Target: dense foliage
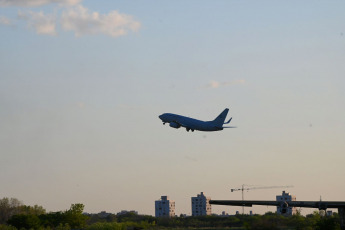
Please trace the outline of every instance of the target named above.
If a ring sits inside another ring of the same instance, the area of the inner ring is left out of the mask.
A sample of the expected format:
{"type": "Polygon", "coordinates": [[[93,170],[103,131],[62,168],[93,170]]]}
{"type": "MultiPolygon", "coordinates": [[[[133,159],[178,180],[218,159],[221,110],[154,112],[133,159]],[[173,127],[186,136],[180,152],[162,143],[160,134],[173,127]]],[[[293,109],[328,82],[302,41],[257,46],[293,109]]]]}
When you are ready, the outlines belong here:
{"type": "Polygon", "coordinates": [[[147,215],[141,215],[131,212],[116,215],[112,214],[101,215],[97,214],[83,214],[84,204],[72,204],[69,210],[57,212],[46,213],[44,209],[40,206],[26,206],[17,200],[5,198],[0,200],[0,226],[0,230],[33,229],[45,230],[66,230],[75,229],[98,230],[125,230],[148,229],[231,229],[240,229],[257,230],[261,229],[274,230],[278,229],[315,230],[340,230],[339,222],[339,218],[337,214],[330,216],[320,216],[318,212],[305,216],[299,214],[288,217],[269,212],[264,215],[256,215],[252,216],[246,215],[240,215],[223,217],[214,215],[210,216],[194,217],[157,218],[147,215]]]}
{"type": "Polygon", "coordinates": [[[5,198],[7,197],[0,199],[0,225],[2,224],[6,224],[7,222],[12,216],[17,215],[23,214],[24,215],[40,215],[45,213],[46,212],[44,208],[40,206],[37,205],[33,206],[27,206],[22,203],[22,202],[15,198],[5,198]]]}
{"type": "Polygon", "coordinates": [[[216,228],[221,229],[225,228],[242,229],[250,229],[257,230],[255,229],[272,230],[280,229],[313,230],[340,230],[339,219],[337,215],[321,217],[318,212],[305,217],[301,215],[295,215],[288,217],[269,212],[264,215],[256,215],[252,216],[246,215],[240,215],[225,217],[215,216],[193,217],[178,217],[170,219],[164,218],[157,218],[157,225],[166,228],[216,228]]]}
{"type": "Polygon", "coordinates": [[[42,228],[61,229],[81,229],[86,227],[86,220],[89,218],[83,214],[84,204],[72,204],[70,209],[66,211],[62,212],[57,212],[44,214],[40,214],[36,215],[31,213],[27,214],[21,214],[13,215],[7,222],[8,224],[17,228],[18,229],[37,229],[42,228]]]}

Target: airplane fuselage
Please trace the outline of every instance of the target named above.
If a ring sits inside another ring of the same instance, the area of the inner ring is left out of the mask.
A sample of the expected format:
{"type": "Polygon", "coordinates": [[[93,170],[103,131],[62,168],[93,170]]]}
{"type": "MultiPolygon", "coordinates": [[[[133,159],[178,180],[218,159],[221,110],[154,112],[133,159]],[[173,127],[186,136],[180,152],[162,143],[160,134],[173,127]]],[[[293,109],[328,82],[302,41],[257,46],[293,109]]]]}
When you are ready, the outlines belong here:
{"type": "Polygon", "coordinates": [[[159,117],[163,122],[164,123],[170,123],[170,127],[177,128],[184,127],[188,130],[187,131],[191,130],[192,131],[196,130],[203,131],[218,131],[223,130],[223,127],[219,126],[218,126],[212,121],[203,121],[188,117],[176,114],[169,113],[165,113],[159,116],[159,117]]]}

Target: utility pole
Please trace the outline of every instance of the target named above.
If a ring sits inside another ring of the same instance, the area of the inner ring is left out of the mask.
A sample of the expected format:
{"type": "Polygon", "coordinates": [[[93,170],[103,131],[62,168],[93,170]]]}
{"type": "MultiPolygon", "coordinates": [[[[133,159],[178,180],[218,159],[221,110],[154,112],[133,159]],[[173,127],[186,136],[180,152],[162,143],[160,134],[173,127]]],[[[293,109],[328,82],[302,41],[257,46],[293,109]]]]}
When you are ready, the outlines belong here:
{"type": "MultiPolygon", "coordinates": [[[[237,188],[231,189],[231,192],[237,191],[241,191],[242,193],[242,201],[244,201],[244,191],[246,191],[258,189],[265,189],[282,188],[288,188],[293,187],[292,185],[286,186],[268,186],[252,187],[244,187],[246,186],[250,186],[248,185],[242,184],[242,187],[241,188],[237,188]]],[[[242,216],[244,213],[244,206],[242,206],[242,216]]]]}

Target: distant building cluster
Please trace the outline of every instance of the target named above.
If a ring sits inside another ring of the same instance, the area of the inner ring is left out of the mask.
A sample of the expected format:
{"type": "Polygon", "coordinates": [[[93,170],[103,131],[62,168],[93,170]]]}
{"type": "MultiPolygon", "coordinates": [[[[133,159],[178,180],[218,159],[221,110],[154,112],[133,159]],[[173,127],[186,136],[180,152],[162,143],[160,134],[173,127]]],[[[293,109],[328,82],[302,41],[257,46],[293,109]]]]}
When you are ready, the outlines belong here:
{"type": "Polygon", "coordinates": [[[128,210],[122,210],[122,211],[117,213],[118,216],[123,215],[130,214],[134,214],[138,215],[138,212],[134,210],[126,211],[128,210]]]}
{"type": "MultiPolygon", "coordinates": [[[[203,216],[212,215],[211,205],[209,202],[212,198],[205,196],[203,192],[202,192],[195,197],[191,197],[191,206],[192,216],[203,216]]],[[[168,196],[161,196],[161,198],[155,201],[155,217],[175,217],[175,201],[170,200],[168,196]]],[[[277,213],[289,216],[297,213],[297,209],[294,207],[277,207],[277,213]]],[[[290,194],[283,191],[281,195],[277,195],[276,198],[277,201],[296,201],[296,196],[290,194]]],[[[220,216],[230,216],[224,210],[220,216]]],[[[240,211],[236,211],[236,215],[238,215],[240,211]]],[[[252,211],[250,211],[250,215],[254,215],[252,211]]],[[[185,214],[181,214],[181,216],[186,216],[185,214]]]]}
{"type": "MultiPolygon", "coordinates": [[[[206,197],[202,191],[200,195],[199,193],[196,197],[192,197],[191,200],[192,212],[192,216],[200,216],[211,215],[211,206],[209,202],[211,199],[210,197],[206,197]]],[[[175,202],[171,200],[170,200],[168,196],[161,196],[161,199],[155,201],[155,216],[158,217],[174,217],[175,215],[175,202]]]]}
{"type": "Polygon", "coordinates": [[[101,211],[101,212],[97,214],[100,218],[106,218],[110,215],[112,214],[110,213],[105,212],[107,211],[101,211]]]}
{"type": "Polygon", "coordinates": [[[223,211],[222,212],[221,216],[226,217],[230,216],[227,212],[223,211]]]}

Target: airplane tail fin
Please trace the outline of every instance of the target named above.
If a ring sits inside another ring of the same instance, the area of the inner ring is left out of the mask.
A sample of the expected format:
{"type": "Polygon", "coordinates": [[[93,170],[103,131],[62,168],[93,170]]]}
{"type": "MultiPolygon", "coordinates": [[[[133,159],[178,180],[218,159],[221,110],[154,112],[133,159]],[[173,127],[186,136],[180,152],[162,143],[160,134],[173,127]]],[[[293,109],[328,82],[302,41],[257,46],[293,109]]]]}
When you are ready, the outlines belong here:
{"type": "MultiPolygon", "coordinates": [[[[221,127],[223,126],[224,122],[229,110],[227,107],[223,112],[216,117],[213,121],[216,125],[216,126],[221,127]]],[[[231,117],[230,120],[226,123],[229,123],[231,121],[231,117]]]]}

